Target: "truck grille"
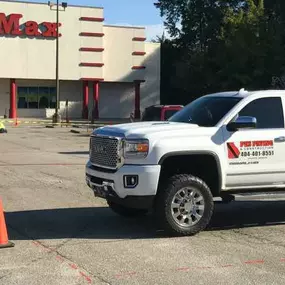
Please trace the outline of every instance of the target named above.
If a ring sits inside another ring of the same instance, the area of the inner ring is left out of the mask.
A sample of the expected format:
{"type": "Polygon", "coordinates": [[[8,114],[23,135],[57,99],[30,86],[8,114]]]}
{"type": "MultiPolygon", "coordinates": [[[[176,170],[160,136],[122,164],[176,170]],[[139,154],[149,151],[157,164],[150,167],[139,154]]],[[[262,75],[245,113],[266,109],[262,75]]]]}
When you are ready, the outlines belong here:
{"type": "Polygon", "coordinates": [[[103,167],[111,169],[116,169],[120,161],[119,152],[119,140],[116,138],[105,137],[97,136],[91,136],[90,141],[90,162],[95,165],[101,167],[103,167]]]}

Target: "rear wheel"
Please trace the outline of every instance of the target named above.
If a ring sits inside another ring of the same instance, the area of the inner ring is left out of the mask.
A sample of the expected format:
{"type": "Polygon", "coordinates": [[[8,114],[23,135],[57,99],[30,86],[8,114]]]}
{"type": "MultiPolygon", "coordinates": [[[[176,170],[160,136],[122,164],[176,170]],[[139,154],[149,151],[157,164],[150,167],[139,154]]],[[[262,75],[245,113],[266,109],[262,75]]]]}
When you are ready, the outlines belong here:
{"type": "Polygon", "coordinates": [[[165,230],[171,234],[176,235],[194,235],[206,228],[211,219],[214,207],[213,196],[208,186],[199,178],[189,175],[176,175],[169,179],[164,189],[160,189],[157,197],[155,211],[156,217],[159,224],[165,230]]]}
{"type": "Polygon", "coordinates": [[[111,201],[107,201],[108,204],[111,210],[117,214],[121,216],[128,217],[136,217],[146,215],[148,212],[148,210],[142,209],[136,209],[123,206],[119,204],[115,203],[111,201]]]}

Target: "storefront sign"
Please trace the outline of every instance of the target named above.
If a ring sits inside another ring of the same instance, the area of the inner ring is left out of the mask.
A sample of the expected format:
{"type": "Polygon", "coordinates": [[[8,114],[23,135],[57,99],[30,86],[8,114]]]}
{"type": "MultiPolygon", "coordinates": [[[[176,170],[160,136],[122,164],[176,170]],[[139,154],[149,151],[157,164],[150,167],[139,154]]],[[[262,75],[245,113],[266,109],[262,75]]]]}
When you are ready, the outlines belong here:
{"type": "MultiPolygon", "coordinates": [[[[20,24],[20,20],[23,18],[23,14],[11,14],[7,16],[3,13],[0,13],[0,36],[2,35],[19,36],[34,37],[55,38],[57,35],[57,23],[47,22],[38,23],[34,21],[27,21],[26,23],[20,24]]],[[[59,23],[59,28],[61,25],[59,23]]],[[[61,36],[61,34],[58,35],[61,36]]]]}

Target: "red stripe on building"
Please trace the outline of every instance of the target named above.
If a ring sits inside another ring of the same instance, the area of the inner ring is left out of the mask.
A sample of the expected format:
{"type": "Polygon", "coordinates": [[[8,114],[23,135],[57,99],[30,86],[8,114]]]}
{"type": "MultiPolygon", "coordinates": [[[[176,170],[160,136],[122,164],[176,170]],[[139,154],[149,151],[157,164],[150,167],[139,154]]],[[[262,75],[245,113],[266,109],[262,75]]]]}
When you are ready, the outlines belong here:
{"type": "Polygon", "coordinates": [[[104,79],[102,78],[82,78],[79,80],[88,81],[104,81],[104,79]]]}
{"type": "Polygon", "coordinates": [[[143,37],[135,37],[134,36],[133,41],[144,41],[147,39],[143,37]]]}
{"type": "Polygon", "coordinates": [[[135,70],[139,70],[144,69],[147,67],[143,66],[133,66],[132,69],[135,70]]]}
{"type": "Polygon", "coordinates": [[[93,52],[103,52],[104,50],[104,48],[94,48],[82,47],[81,46],[80,51],[93,52]]]}
{"type": "Polygon", "coordinates": [[[131,54],[134,55],[143,56],[147,53],[145,52],[136,51],[131,54]]]}
{"type": "Polygon", "coordinates": [[[103,22],[104,20],[104,18],[98,17],[80,17],[80,20],[83,21],[99,22],[103,22]]]}
{"type": "Polygon", "coordinates": [[[85,32],[81,32],[80,35],[81,36],[96,37],[103,37],[104,35],[104,33],[97,33],[85,32]]]}
{"type": "Polygon", "coordinates": [[[99,82],[97,81],[96,80],[93,84],[93,99],[95,104],[94,109],[94,119],[98,119],[99,117],[99,91],[100,93],[99,82]]]}
{"type": "Polygon", "coordinates": [[[228,153],[228,158],[234,159],[232,158],[238,158],[240,154],[240,152],[237,147],[236,147],[234,143],[227,143],[228,153]]]}
{"type": "Polygon", "coordinates": [[[79,66],[90,67],[100,67],[104,66],[104,63],[94,63],[84,62],[79,64],[81,65],[79,66]]]}

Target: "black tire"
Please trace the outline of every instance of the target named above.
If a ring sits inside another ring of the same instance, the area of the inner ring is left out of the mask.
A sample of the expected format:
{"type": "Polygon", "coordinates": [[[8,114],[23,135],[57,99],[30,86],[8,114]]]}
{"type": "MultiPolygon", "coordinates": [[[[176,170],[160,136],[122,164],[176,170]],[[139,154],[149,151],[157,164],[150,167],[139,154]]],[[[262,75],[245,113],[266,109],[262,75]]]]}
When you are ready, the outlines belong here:
{"type": "Polygon", "coordinates": [[[205,229],[209,223],[211,219],[213,213],[214,205],[212,193],[206,183],[199,178],[193,176],[191,175],[184,174],[180,175],[176,175],[170,178],[165,185],[159,190],[156,201],[154,210],[158,226],[167,232],[172,235],[179,236],[192,236],[205,229]],[[182,226],[176,222],[172,215],[171,204],[174,197],[183,187],[190,187],[196,190],[200,193],[204,200],[204,212],[200,220],[196,224],[188,226],[182,226]]]}
{"type": "Polygon", "coordinates": [[[126,207],[119,204],[115,203],[111,201],[107,201],[108,204],[111,210],[117,214],[121,216],[132,218],[133,217],[143,216],[147,214],[148,212],[148,210],[142,209],[138,209],[126,207]]]}

